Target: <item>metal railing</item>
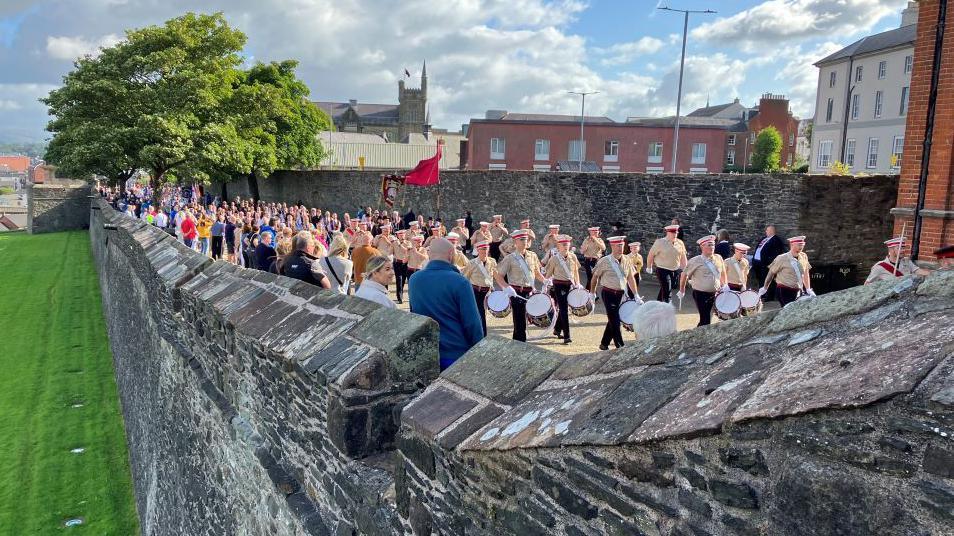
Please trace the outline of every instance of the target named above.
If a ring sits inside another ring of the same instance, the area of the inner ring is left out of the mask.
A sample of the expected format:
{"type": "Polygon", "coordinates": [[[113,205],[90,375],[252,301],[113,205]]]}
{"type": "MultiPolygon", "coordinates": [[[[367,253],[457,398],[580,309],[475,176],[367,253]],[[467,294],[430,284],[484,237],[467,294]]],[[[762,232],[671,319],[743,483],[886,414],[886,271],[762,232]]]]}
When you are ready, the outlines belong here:
{"type": "MultiPolygon", "coordinates": [[[[437,149],[436,145],[391,143],[324,142],[324,146],[328,153],[319,166],[324,169],[410,169],[416,166],[420,160],[433,157],[437,149]]],[[[451,169],[445,148],[440,160],[440,169],[451,169]]]]}

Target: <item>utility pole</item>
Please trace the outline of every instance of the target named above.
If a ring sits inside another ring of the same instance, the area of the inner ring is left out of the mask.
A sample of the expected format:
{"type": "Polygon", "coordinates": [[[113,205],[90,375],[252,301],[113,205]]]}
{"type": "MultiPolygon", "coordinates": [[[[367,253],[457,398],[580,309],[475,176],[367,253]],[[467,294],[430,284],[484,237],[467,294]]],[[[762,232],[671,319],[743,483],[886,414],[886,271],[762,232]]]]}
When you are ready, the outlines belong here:
{"type": "Polygon", "coordinates": [[[705,14],[713,14],[717,11],[709,10],[688,10],[674,9],[667,6],[656,8],[665,11],[684,13],[684,26],[680,67],[677,98],[677,107],[675,119],[672,164],[672,173],[677,173],[677,159],[680,121],[681,98],[686,47],[689,16],[690,13],[705,14]]]}
{"type": "Polygon", "coordinates": [[[580,130],[580,148],[579,171],[582,172],[582,164],[585,157],[584,124],[585,113],[585,98],[587,95],[598,94],[600,91],[592,91],[588,92],[582,91],[568,91],[567,94],[581,95],[581,107],[580,130]]]}

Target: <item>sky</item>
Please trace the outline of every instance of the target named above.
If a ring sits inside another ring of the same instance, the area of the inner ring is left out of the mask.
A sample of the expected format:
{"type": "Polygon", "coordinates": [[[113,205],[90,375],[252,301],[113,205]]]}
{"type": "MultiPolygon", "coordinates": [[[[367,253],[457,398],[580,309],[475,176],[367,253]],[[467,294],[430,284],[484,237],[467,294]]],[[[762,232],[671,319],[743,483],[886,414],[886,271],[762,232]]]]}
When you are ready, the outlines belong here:
{"type": "Polygon", "coordinates": [[[79,55],[91,54],[122,39],[126,30],[157,24],[187,12],[223,12],[230,24],[247,33],[246,61],[300,60],[299,76],[310,87],[312,100],[397,103],[397,83],[406,69],[412,73],[411,87],[417,84],[423,61],[427,62],[429,105],[433,126],[454,130],[490,108],[529,113],[579,114],[580,100],[567,91],[599,91],[587,99],[586,115],[605,115],[621,122],[630,116],[674,115],[683,24],[683,15],[656,10],[657,6],[718,11],[690,16],[682,107],[683,114],[698,107],[740,99],[743,104],[754,105],[762,93],[786,94],[797,117],[810,118],[814,112],[817,70],[812,63],[864,36],[897,27],[905,0],[243,0],[0,0],[0,142],[45,140],[46,108],[36,100],[58,86],[79,55]]]}

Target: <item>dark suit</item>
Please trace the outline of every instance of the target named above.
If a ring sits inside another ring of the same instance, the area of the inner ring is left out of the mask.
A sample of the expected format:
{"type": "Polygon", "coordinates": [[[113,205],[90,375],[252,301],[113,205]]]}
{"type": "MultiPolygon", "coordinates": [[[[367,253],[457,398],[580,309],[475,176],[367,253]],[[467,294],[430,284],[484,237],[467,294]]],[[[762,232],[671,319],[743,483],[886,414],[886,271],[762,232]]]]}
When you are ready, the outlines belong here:
{"type": "Polygon", "coordinates": [[[715,245],[714,253],[719,255],[725,259],[730,258],[733,254],[734,249],[731,243],[727,241],[722,241],[715,245]]]}
{"type": "MultiPolygon", "coordinates": [[[[760,287],[766,279],[768,268],[777,256],[788,250],[783,239],[776,234],[770,238],[762,245],[762,239],[757,242],[753,252],[753,256],[758,252],[758,245],[761,244],[762,248],[758,259],[753,257],[752,263],[752,270],[758,281],[760,287]]],[[[774,289],[767,289],[769,290],[764,299],[771,300],[770,296],[774,296],[774,289]]]]}

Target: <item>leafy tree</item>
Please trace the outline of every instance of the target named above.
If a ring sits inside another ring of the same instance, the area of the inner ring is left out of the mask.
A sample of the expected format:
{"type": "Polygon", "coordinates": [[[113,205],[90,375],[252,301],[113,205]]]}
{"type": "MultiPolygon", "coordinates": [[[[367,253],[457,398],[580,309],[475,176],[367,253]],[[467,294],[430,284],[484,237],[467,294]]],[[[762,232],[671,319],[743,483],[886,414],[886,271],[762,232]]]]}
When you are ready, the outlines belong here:
{"type": "Polygon", "coordinates": [[[752,169],[756,172],[774,172],[779,170],[781,158],[782,139],[780,133],[775,127],[770,126],[761,130],[756,139],[752,160],[752,169]]]}

